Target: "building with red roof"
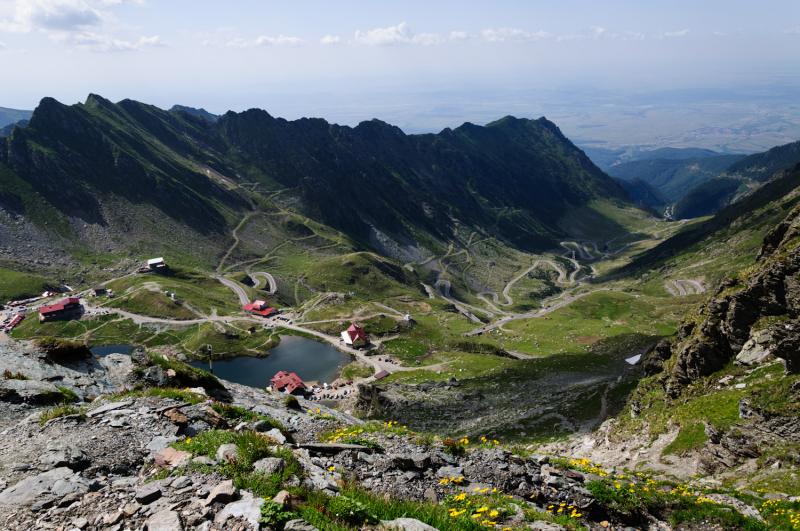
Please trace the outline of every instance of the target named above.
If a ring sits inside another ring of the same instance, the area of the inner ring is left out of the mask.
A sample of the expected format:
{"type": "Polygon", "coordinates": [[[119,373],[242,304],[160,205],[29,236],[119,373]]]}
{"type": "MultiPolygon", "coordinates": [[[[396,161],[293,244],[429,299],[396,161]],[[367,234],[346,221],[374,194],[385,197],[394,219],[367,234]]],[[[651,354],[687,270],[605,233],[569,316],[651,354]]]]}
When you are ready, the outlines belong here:
{"type": "Polygon", "coordinates": [[[271,307],[270,308],[266,301],[261,300],[257,300],[253,302],[243,306],[243,310],[247,312],[255,315],[259,315],[263,317],[267,317],[276,313],[278,311],[271,307]]]}
{"type": "Polygon", "coordinates": [[[17,313],[6,326],[5,329],[6,332],[9,332],[19,325],[25,317],[25,314],[21,313],[17,313]]]}
{"type": "Polygon", "coordinates": [[[302,393],[306,391],[307,387],[303,380],[294,372],[284,371],[280,371],[271,378],[270,382],[273,389],[284,392],[288,394],[302,393]]]}
{"type": "Polygon", "coordinates": [[[39,320],[42,322],[63,319],[71,319],[79,316],[83,309],[80,303],[80,299],[76,297],[69,297],[51,305],[44,305],[39,308],[39,320]]]}
{"type": "Polygon", "coordinates": [[[352,347],[357,348],[365,346],[369,344],[369,337],[361,326],[355,323],[352,323],[345,331],[341,332],[341,337],[345,344],[352,347]]]}

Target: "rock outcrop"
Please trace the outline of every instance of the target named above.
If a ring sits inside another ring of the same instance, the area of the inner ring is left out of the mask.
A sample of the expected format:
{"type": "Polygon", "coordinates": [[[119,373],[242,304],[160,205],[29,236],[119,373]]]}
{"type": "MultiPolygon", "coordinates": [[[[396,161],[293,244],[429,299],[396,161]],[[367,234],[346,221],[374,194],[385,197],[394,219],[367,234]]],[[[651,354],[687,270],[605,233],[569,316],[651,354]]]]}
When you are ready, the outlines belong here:
{"type": "Polygon", "coordinates": [[[794,210],[788,218],[765,237],[754,271],[742,279],[730,279],[723,282],[713,297],[699,309],[697,321],[687,325],[692,331],[684,337],[679,336],[673,345],[661,344],[646,357],[645,367],[653,371],[669,357],[667,353],[674,353],[674,362],[667,371],[665,387],[671,396],[678,396],[685,386],[700,378],[716,372],[733,360],[749,365],[773,356],[784,360],[788,372],[800,372],[800,278],[800,251],[797,247],[800,230],[800,211],[794,210]]]}

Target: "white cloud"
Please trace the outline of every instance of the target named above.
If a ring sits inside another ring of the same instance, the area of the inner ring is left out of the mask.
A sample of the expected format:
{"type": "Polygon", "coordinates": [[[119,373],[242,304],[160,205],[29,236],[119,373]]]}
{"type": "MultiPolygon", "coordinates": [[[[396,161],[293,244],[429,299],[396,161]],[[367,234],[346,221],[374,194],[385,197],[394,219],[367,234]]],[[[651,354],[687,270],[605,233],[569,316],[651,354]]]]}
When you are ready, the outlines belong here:
{"type": "Polygon", "coordinates": [[[12,17],[2,21],[2,28],[7,31],[28,32],[33,30],[58,31],[77,31],[99,25],[102,21],[102,15],[96,8],[84,0],[15,0],[12,17]]]}
{"type": "Polygon", "coordinates": [[[74,33],[65,33],[56,37],[56,39],[75,47],[95,52],[115,52],[138,51],[149,48],[166,46],[159,36],[144,36],[134,41],[113,38],[105,34],[101,34],[92,32],[76,32],[74,33]]]}
{"type": "Polygon", "coordinates": [[[682,29],[674,31],[668,31],[663,33],[658,37],[663,38],[678,38],[683,37],[688,35],[690,31],[689,29],[682,29]]]}
{"type": "Polygon", "coordinates": [[[128,3],[141,4],[143,0],[14,0],[9,17],[0,20],[0,31],[28,33],[33,32],[40,32],[59,43],[96,51],[129,51],[164,45],[159,36],[142,36],[135,40],[119,39],[102,32],[102,26],[111,17],[105,9],[128,3]]]}
{"type": "Polygon", "coordinates": [[[412,36],[407,23],[403,22],[398,25],[380,28],[374,28],[366,31],[356,30],[354,38],[356,42],[363,44],[377,46],[385,46],[409,43],[412,36]]]}
{"type": "Polygon", "coordinates": [[[437,33],[414,33],[407,23],[403,22],[394,26],[375,28],[364,31],[356,30],[354,37],[354,42],[360,44],[372,46],[414,45],[429,46],[442,44],[451,40],[463,40],[463,37],[459,39],[462,35],[466,38],[466,34],[462,32],[453,32],[447,37],[437,33]]]}
{"type": "Polygon", "coordinates": [[[282,46],[280,45],[296,46],[304,43],[303,39],[291,36],[286,36],[281,34],[277,36],[269,36],[263,35],[256,38],[254,42],[256,46],[270,46],[275,45],[282,46]]]}
{"type": "Polygon", "coordinates": [[[340,44],[342,41],[341,37],[334,35],[325,35],[320,39],[320,43],[324,45],[333,45],[340,44]]]}
{"type": "MultiPolygon", "coordinates": [[[[271,46],[297,46],[306,42],[301,38],[280,34],[276,36],[261,35],[253,39],[246,39],[238,37],[228,40],[224,45],[225,47],[236,48],[247,48],[271,46]]],[[[205,45],[215,45],[216,42],[207,40],[202,43],[205,45]]]]}
{"type": "Polygon", "coordinates": [[[451,31],[448,37],[450,41],[464,41],[469,39],[470,37],[469,33],[462,31],[451,31]]]}
{"type": "Polygon", "coordinates": [[[798,26],[791,28],[787,29],[784,33],[791,35],[800,35],[800,26],[798,26]]]}
{"type": "Polygon", "coordinates": [[[539,31],[531,32],[516,28],[503,27],[501,28],[492,28],[481,30],[481,37],[488,42],[526,42],[542,40],[552,37],[550,33],[543,31],[539,31]]]}

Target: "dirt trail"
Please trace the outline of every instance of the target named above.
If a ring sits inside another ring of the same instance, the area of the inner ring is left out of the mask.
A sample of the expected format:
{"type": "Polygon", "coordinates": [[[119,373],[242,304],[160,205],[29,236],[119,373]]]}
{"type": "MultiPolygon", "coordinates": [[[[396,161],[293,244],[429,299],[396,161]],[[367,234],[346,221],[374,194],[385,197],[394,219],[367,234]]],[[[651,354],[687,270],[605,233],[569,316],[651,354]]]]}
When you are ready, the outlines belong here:
{"type": "Polygon", "coordinates": [[[235,249],[240,243],[240,239],[238,235],[238,231],[255,215],[258,214],[255,212],[250,212],[245,214],[239,223],[232,231],[232,236],[234,240],[233,244],[229,247],[225,254],[220,261],[216,269],[217,272],[221,272],[225,263],[235,249]]]}

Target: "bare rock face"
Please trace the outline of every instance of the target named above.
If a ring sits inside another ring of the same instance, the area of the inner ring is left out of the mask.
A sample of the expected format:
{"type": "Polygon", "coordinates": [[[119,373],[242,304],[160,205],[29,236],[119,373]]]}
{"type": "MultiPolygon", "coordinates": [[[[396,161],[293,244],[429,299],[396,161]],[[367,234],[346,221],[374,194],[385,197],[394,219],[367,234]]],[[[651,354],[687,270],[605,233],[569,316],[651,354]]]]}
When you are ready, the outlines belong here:
{"type": "MultiPolygon", "coordinates": [[[[757,271],[741,283],[731,280],[724,282],[714,297],[699,310],[702,320],[687,336],[678,338],[678,344],[670,347],[676,355],[675,363],[667,376],[665,386],[669,394],[674,397],[680,395],[684,386],[699,378],[720,370],[735,358],[739,364],[750,365],[760,363],[774,356],[784,360],[788,372],[800,372],[800,286],[796,276],[800,270],[800,250],[788,246],[788,241],[797,234],[800,223],[800,212],[794,211],[783,224],[765,238],[757,271]],[[778,323],[763,329],[756,329],[755,325],[767,318],[777,319],[778,323]]],[[[668,349],[665,345],[660,345],[647,357],[646,366],[655,366],[668,349]]]]}
{"type": "Polygon", "coordinates": [[[30,506],[36,503],[50,503],[69,494],[84,493],[89,490],[88,482],[66,467],[59,467],[37,475],[26,478],[0,493],[0,505],[17,505],[30,506]]]}

